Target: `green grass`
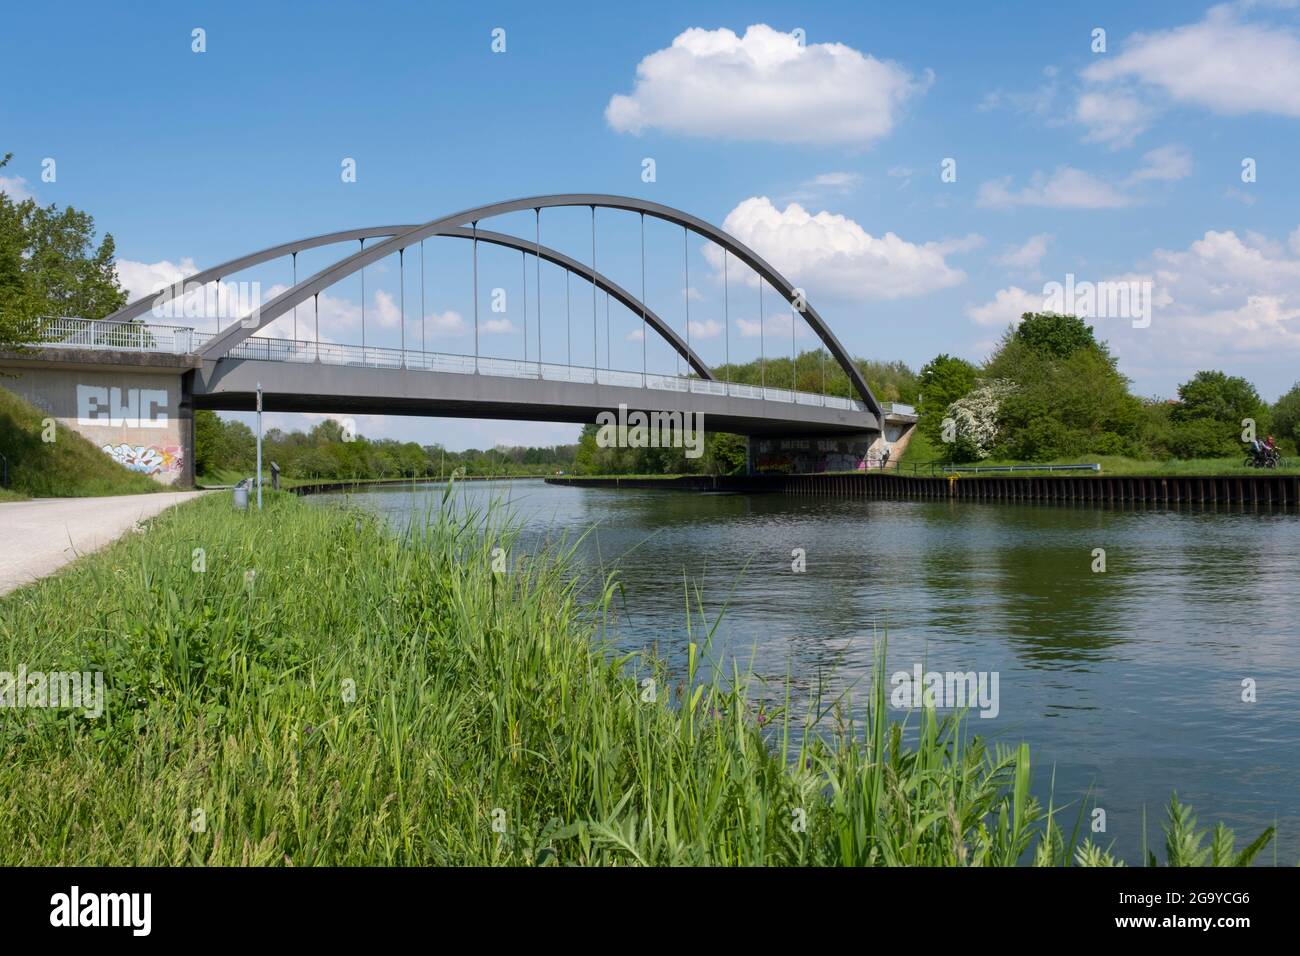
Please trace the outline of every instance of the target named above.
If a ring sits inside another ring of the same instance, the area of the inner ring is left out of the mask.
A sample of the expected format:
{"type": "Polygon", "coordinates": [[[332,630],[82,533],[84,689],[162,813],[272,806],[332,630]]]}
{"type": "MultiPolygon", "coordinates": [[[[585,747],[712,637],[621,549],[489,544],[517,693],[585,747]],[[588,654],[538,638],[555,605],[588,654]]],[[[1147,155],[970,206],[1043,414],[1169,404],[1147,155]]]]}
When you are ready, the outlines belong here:
{"type": "Polygon", "coordinates": [[[920,428],[914,426],[911,437],[908,444],[899,460],[904,471],[910,470],[910,466],[915,463],[922,463],[944,458],[944,450],[934,445],[927,436],[921,432],[920,428]]]}
{"type": "MultiPolygon", "coordinates": [[[[1115,456],[1086,455],[1043,462],[1027,462],[1012,460],[995,459],[959,464],[959,468],[999,467],[1013,465],[1028,469],[1037,464],[1078,464],[1097,463],[1101,465],[1101,475],[1136,475],[1157,477],[1162,476],[1187,475],[1202,476],[1288,474],[1300,473],[1300,458],[1288,459],[1288,468],[1260,469],[1244,466],[1244,452],[1242,456],[1228,459],[1146,460],[1115,456]]],[[[910,473],[912,463],[920,466],[935,458],[912,457],[910,449],[902,469],[904,473],[910,473]]],[[[1039,473],[1027,469],[1023,474],[1031,475],[1039,473]]],[[[1087,472],[1074,472],[1075,476],[1087,476],[1087,472]]],[[[929,474],[928,469],[920,468],[919,474],[929,474]]]]}
{"type": "MultiPolygon", "coordinates": [[[[368,478],[292,478],[281,476],[280,483],[282,488],[289,489],[305,486],[331,486],[348,487],[367,484],[390,485],[414,482],[420,484],[444,482],[449,480],[449,476],[431,476],[368,478]]],[[[239,480],[255,475],[255,468],[246,471],[223,469],[218,469],[200,475],[196,481],[198,487],[210,487],[236,484],[239,480]]],[[[539,474],[535,475],[472,476],[463,477],[459,480],[475,481],[490,480],[521,480],[538,479],[552,476],[539,474]]],[[[270,482],[269,470],[264,468],[264,479],[268,487],[270,482]]]]}
{"type": "Polygon", "coordinates": [[[163,490],[162,485],[145,475],[131,471],[118,464],[86,438],[60,424],[55,426],[55,441],[43,442],[45,413],[5,388],[0,387],[0,451],[8,458],[9,490],[21,497],[75,497],[145,493],[163,490]]]}
{"type": "Polygon", "coordinates": [[[227,485],[233,485],[248,476],[247,472],[229,469],[217,469],[196,475],[195,484],[199,488],[227,485]]]}
{"type": "Polygon", "coordinates": [[[682,478],[701,478],[706,479],[714,476],[704,474],[680,473],[667,474],[661,473],[628,473],[606,474],[579,474],[570,472],[563,475],[549,475],[540,477],[553,478],[599,479],[603,480],[624,479],[673,481],[682,478]]]}
{"type": "MultiPolygon", "coordinates": [[[[97,720],[46,709],[0,710],[0,864],[211,864],[976,865],[1114,863],[1103,848],[1074,840],[1085,807],[1043,807],[1032,797],[1029,747],[987,748],[953,721],[921,713],[911,745],[887,713],[884,681],[877,681],[859,721],[831,702],[787,700],[774,710],[747,699],[744,676],[709,667],[710,623],[687,598],[679,641],[689,664],[678,674],[637,656],[619,655],[603,642],[614,581],[593,601],[581,599],[567,550],[523,556],[491,515],[440,510],[402,534],[360,512],[269,493],[265,512],[235,513],[224,496],[209,496],[175,508],[62,574],[0,598],[0,670],[102,670],[109,685],[105,714],[97,720]],[[511,573],[493,573],[494,547],[511,554],[511,573]]],[[[1198,830],[1181,815],[1177,859],[1197,858],[1198,830]]]]}
{"type": "MultiPolygon", "coordinates": [[[[964,467],[1017,466],[1029,466],[1035,464],[1076,464],[1099,463],[1102,475],[1139,475],[1148,476],[1195,475],[1202,476],[1282,473],[1289,474],[1300,473],[1300,456],[1285,457],[1288,467],[1264,470],[1244,466],[1246,452],[1243,445],[1242,454],[1228,458],[1179,460],[1138,459],[1121,456],[1084,455],[1057,459],[1047,462],[1027,462],[1015,460],[993,459],[977,462],[965,463],[964,467]]],[[[918,430],[914,434],[900,461],[900,471],[905,474],[910,474],[914,465],[920,468],[919,474],[929,474],[923,465],[946,459],[946,450],[942,445],[937,446],[918,430]]],[[[1083,471],[1074,475],[1087,475],[1083,471]]]]}

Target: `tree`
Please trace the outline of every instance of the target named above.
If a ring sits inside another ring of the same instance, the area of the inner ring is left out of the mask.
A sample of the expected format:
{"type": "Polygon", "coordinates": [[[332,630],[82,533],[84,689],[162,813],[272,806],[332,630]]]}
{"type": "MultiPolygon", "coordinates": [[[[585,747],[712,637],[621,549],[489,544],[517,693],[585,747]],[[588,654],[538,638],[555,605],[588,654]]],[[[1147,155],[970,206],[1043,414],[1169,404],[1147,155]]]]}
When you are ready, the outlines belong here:
{"type": "Polygon", "coordinates": [[[1036,352],[1058,358],[1065,358],[1077,350],[1085,348],[1095,348],[1100,344],[1096,341],[1092,328],[1081,319],[1075,316],[1052,313],[1023,313],[1021,322],[1014,330],[1014,337],[1036,352]]]}
{"type": "Polygon", "coordinates": [[[197,410],[194,416],[195,474],[207,476],[222,470],[241,470],[253,467],[255,460],[255,437],[251,429],[239,421],[222,421],[215,412],[208,410],[197,410]]]}
{"type": "Polygon", "coordinates": [[[964,397],[975,387],[978,371],[971,362],[942,353],[923,366],[919,374],[920,401],[918,406],[919,420],[918,427],[936,448],[941,442],[942,424],[950,404],[964,397]]]}
{"type": "Polygon", "coordinates": [[[956,461],[973,461],[988,458],[999,437],[999,414],[1001,406],[1018,389],[1014,383],[1003,380],[991,380],[981,383],[967,395],[952,403],[947,410],[947,416],[952,418],[955,428],[955,439],[952,443],[951,457],[956,461]]]}
{"type": "MultiPolygon", "coordinates": [[[[918,376],[902,361],[875,361],[858,358],[852,361],[879,401],[915,402],[919,387],[918,376]]],[[[848,376],[826,349],[800,352],[793,367],[797,372],[795,379],[796,388],[801,391],[845,397],[851,392],[848,376]]],[[[789,356],[754,360],[748,363],[716,366],[714,371],[718,379],[734,383],[784,388],[791,384],[792,364],[789,356]]]]}
{"type": "Polygon", "coordinates": [[[709,433],[707,436],[705,454],[705,468],[708,473],[717,475],[743,474],[748,456],[748,441],[746,437],[729,433],[709,433]]]}
{"type": "Polygon", "coordinates": [[[334,478],[337,473],[337,465],[334,459],[323,450],[316,448],[307,448],[295,461],[292,468],[292,477],[311,478],[334,478]]]}
{"type": "Polygon", "coordinates": [[[582,429],[574,464],[575,470],[580,474],[594,474],[597,470],[597,457],[600,450],[597,444],[598,427],[593,423],[588,423],[582,429]]]}
{"type": "Polygon", "coordinates": [[[1142,403],[1128,392],[1128,380],[1117,371],[1114,360],[1101,345],[1079,348],[1063,358],[1053,359],[1038,354],[1040,367],[1023,376],[1016,391],[1005,400],[998,416],[1003,436],[999,456],[1033,462],[1089,455],[1141,455],[1142,403]]]}
{"type": "Polygon", "coordinates": [[[196,410],[193,421],[195,456],[195,473],[199,475],[208,475],[225,466],[223,445],[224,431],[222,424],[216,413],[210,410],[196,410]]]}
{"type": "MultiPolygon", "coordinates": [[[[112,236],[106,234],[96,247],[94,221],[90,215],[70,207],[61,211],[53,204],[42,208],[33,198],[17,201],[0,192],[0,349],[32,341],[39,332],[39,319],[52,315],[98,319],[122,307],[127,297],[119,285],[114,262],[115,248],[112,236]]],[[[0,161],[0,169],[7,165],[13,154],[6,154],[0,161]]]]}
{"type": "Polygon", "coordinates": [[[1140,444],[1145,453],[1161,460],[1166,460],[1175,456],[1174,445],[1174,430],[1170,415],[1176,403],[1170,400],[1155,397],[1142,401],[1142,422],[1140,432],[1140,444]]]}
{"type": "Polygon", "coordinates": [[[1293,443],[1300,443],[1300,383],[1297,383],[1274,404],[1271,417],[1275,436],[1293,443]]]}
{"type": "Polygon", "coordinates": [[[1075,316],[1026,313],[1020,325],[1007,331],[999,347],[984,366],[985,376],[1014,383],[1017,387],[999,407],[996,456],[1028,461],[1043,461],[1087,455],[1142,455],[1142,403],[1129,393],[1129,381],[1119,370],[1105,343],[1097,341],[1091,328],[1075,316]]]}
{"type": "Polygon", "coordinates": [[[1178,387],[1179,403],[1170,410],[1175,454],[1183,458],[1226,457],[1242,453],[1242,433],[1253,424],[1255,433],[1262,437],[1269,427],[1270,410],[1251,383],[1245,379],[1215,370],[1198,372],[1193,378],[1178,387]]]}

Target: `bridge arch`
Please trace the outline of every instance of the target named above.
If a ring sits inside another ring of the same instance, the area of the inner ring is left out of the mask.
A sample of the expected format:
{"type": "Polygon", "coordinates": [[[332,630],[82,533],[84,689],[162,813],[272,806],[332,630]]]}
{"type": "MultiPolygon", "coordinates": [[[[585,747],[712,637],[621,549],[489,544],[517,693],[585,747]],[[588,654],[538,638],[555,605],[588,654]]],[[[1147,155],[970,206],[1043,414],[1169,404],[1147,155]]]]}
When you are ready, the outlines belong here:
{"type": "MultiPolygon", "coordinates": [[[[402,225],[370,227],[331,232],[272,246],[216,265],[184,278],[182,285],[192,283],[205,284],[218,281],[240,271],[269,261],[317,247],[349,241],[394,236],[415,227],[410,224],[402,225]]],[[[178,287],[174,284],[129,303],[105,318],[105,322],[121,322],[133,320],[151,310],[155,303],[170,301],[178,287]]]]}
{"type": "MultiPolygon", "coordinates": [[[[303,302],[363,268],[424,239],[471,225],[476,233],[478,221],[512,212],[559,207],[582,207],[616,209],[647,215],[682,227],[716,243],[751,268],[793,306],[798,294],[795,287],[752,249],[715,226],[685,212],[665,205],[631,197],[602,194],[558,194],[523,198],[479,206],[403,229],[396,228],[378,243],[331,264],[260,307],[256,323],[236,322],[209,341],[202,351],[205,358],[218,359],[243,340],[303,302]]],[[[813,306],[804,299],[803,308],[795,308],[849,378],[853,388],[873,413],[881,415],[881,406],[840,342],[813,306]]],[[[297,250],[292,243],[277,247],[281,256],[297,250]]],[[[701,361],[695,370],[706,377],[713,378],[701,361]]],[[[674,332],[669,340],[676,347],[680,340],[674,332]]],[[[524,242],[534,252],[537,244],[524,242]]],[[[644,306],[638,301],[634,311],[640,311],[644,306]]],[[[260,253],[244,259],[255,259],[260,253]]],[[[665,326],[656,330],[663,334],[665,326]]]]}
{"type": "MultiPolygon", "coordinates": [[[[535,255],[590,282],[634,313],[642,313],[644,319],[703,379],[716,380],[716,375],[707,364],[662,317],[609,277],[553,248],[505,233],[458,226],[442,228],[432,238],[443,237],[473,239],[535,255]]],[[[181,285],[219,281],[235,272],[308,249],[339,242],[390,236],[416,227],[405,225],[357,229],[325,234],[274,246],[222,263],[185,278],[181,285]]],[[[175,295],[179,287],[173,283],[153,295],[140,298],[107,317],[104,322],[124,322],[138,318],[160,301],[170,301],[175,295]]]]}

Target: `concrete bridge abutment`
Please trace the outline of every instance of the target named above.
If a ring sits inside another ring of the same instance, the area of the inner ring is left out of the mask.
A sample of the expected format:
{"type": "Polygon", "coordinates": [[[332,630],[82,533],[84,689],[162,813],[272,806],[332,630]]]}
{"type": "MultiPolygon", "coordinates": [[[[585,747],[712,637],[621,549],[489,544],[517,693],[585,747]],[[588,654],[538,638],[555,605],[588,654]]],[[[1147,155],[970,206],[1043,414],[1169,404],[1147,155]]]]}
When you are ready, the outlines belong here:
{"type": "Polygon", "coordinates": [[[193,365],[186,357],[163,354],[110,352],[102,350],[35,349],[25,352],[0,355],[0,385],[41,410],[60,425],[78,433],[123,466],[151,477],[160,484],[179,489],[194,486],[193,365]]]}

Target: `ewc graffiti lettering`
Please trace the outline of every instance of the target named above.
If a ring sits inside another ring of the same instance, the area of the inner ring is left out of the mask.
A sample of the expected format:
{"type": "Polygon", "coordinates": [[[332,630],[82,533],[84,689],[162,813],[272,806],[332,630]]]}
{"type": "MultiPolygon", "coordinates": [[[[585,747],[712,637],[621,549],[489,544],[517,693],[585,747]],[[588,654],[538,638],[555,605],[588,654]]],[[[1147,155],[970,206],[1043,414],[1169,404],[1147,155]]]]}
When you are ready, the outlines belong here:
{"type": "Polygon", "coordinates": [[[183,452],[179,446],[160,447],[122,443],[117,445],[104,444],[101,449],[115,461],[128,469],[148,475],[154,475],[166,472],[180,472],[183,461],[183,452]]]}
{"type": "Polygon", "coordinates": [[[183,445],[170,443],[177,440],[169,411],[173,402],[166,388],[124,387],[79,383],[76,388],[77,406],[77,425],[83,429],[90,429],[97,445],[117,463],[133,471],[163,479],[174,478],[182,473],[184,461],[183,445]],[[165,430],[174,434],[154,434],[154,444],[121,433],[136,429],[165,430]],[[116,434],[93,434],[96,429],[112,429],[116,434]]]}
{"type": "Polygon", "coordinates": [[[133,427],[162,429],[168,427],[168,392],[164,389],[119,388],[77,384],[78,425],[87,426],[105,425],[113,427],[133,427]]]}

